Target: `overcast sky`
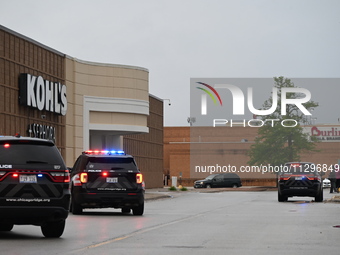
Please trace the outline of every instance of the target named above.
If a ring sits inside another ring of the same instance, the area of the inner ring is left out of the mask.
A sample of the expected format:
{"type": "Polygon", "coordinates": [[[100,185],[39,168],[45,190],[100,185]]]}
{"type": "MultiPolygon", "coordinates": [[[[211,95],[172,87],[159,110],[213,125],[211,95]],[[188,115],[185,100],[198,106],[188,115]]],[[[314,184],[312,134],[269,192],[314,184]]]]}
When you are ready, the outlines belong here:
{"type": "MultiPolygon", "coordinates": [[[[340,78],[340,1],[335,0],[170,0],[15,0],[0,0],[0,24],[70,56],[83,60],[96,62],[139,66],[149,69],[150,93],[162,99],[170,99],[171,107],[165,100],[164,109],[164,126],[188,126],[187,119],[190,114],[190,78],[252,78],[256,77],[267,78],[279,76],[290,78],[340,78]]],[[[340,96],[340,87],[328,93],[340,96]]]]}

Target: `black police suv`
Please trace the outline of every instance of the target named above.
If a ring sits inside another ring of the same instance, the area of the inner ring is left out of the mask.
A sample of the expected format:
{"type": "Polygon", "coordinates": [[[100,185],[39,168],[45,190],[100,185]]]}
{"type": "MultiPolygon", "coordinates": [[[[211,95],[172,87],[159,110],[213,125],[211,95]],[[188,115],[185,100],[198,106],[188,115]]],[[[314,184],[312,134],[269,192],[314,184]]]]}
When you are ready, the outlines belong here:
{"type": "Polygon", "coordinates": [[[299,196],[305,196],[314,197],[316,202],[323,202],[323,190],[322,179],[316,166],[314,163],[306,162],[290,162],[285,164],[282,170],[278,176],[278,201],[281,202],[287,201],[288,197],[299,196]]]}
{"type": "Polygon", "coordinates": [[[11,231],[14,224],[21,225],[34,225],[41,226],[42,233],[46,237],[60,237],[63,233],[65,225],[65,221],[68,216],[70,201],[70,192],[69,185],[70,177],[69,172],[59,151],[52,141],[34,138],[21,137],[18,135],[14,137],[6,136],[0,136],[0,231],[11,231]]]}
{"type": "Polygon", "coordinates": [[[237,174],[233,173],[225,173],[223,174],[214,174],[210,175],[203,180],[199,180],[194,182],[194,188],[212,188],[231,187],[236,188],[242,186],[242,183],[240,178],[237,174]]]}
{"type": "Polygon", "coordinates": [[[131,155],[127,155],[122,151],[94,150],[85,151],[79,156],[71,170],[71,210],[73,214],[81,214],[84,208],[121,208],[123,213],[129,213],[132,209],[133,215],[143,215],[144,211],[144,199],[145,187],[142,175],[138,168],[134,159],[131,155]]]}

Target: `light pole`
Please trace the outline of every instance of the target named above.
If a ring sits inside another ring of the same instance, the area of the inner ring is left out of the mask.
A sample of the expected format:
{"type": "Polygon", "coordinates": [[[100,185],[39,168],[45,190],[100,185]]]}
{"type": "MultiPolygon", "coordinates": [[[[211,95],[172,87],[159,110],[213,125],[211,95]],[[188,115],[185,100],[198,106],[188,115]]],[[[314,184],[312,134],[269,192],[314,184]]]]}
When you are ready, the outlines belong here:
{"type": "Polygon", "coordinates": [[[165,101],[169,101],[168,105],[171,106],[171,102],[170,99],[163,99],[163,103],[165,101]]]}

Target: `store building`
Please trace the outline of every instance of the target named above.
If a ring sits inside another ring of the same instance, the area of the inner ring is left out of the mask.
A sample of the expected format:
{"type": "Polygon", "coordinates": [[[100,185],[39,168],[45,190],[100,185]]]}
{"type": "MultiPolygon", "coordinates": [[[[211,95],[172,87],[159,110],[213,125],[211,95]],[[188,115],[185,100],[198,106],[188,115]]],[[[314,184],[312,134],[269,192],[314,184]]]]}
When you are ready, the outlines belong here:
{"type": "Polygon", "coordinates": [[[149,94],[148,85],[149,71],[145,68],[133,66],[98,63],[84,61],[71,57],[2,26],[0,27],[0,135],[13,135],[18,132],[23,136],[39,137],[54,140],[61,152],[68,166],[72,166],[74,161],[81,152],[89,148],[104,149],[108,148],[125,149],[127,153],[134,155],[145,177],[147,187],[162,187],[163,180],[163,100],[149,94]]]}

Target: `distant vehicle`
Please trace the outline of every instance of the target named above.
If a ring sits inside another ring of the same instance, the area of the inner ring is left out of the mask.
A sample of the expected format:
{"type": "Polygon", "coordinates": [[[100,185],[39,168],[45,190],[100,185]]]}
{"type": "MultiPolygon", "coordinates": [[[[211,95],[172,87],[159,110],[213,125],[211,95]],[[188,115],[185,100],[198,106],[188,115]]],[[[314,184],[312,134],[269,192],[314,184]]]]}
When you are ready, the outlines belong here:
{"type": "Polygon", "coordinates": [[[231,187],[235,188],[243,186],[240,178],[237,174],[233,173],[226,173],[224,174],[214,174],[207,177],[203,180],[199,180],[194,182],[194,188],[214,188],[231,187]]]}
{"type": "Polygon", "coordinates": [[[52,141],[35,138],[17,136],[4,136],[0,137],[0,231],[11,231],[14,225],[32,225],[41,226],[41,231],[45,237],[60,237],[63,233],[65,225],[65,221],[68,216],[70,203],[70,194],[69,185],[70,177],[69,172],[59,151],[52,141]]]}
{"type": "Polygon", "coordinates": [[[102,150],[90,150],[84,152],[79,156],[71,170],[71,210],[73,214],[82,214],[84,208],[121,208],[122,213],[129,213],[132,209],[133,215],[143,215],[144,209],[144,200],[145,186],[142,173],[139,170],[132,155],[127,155],[124,151],[102,150]]]}
{"type": "Polygon", "coordinates": [[[326,178],[323,180],[323,188],[330,188],[331,184],[330,180],[326,178]]]}
{"type": "Polygon", "coordinates": [[[306,162],[290,162],[285,164],[283,172],[278,175],[278,201],[281,202],[287,201],[288,197],[299,196],[305,196],[314,197],[316,202],[323,202],[323,187],[320,175],[314,163],[306,162]]]}

